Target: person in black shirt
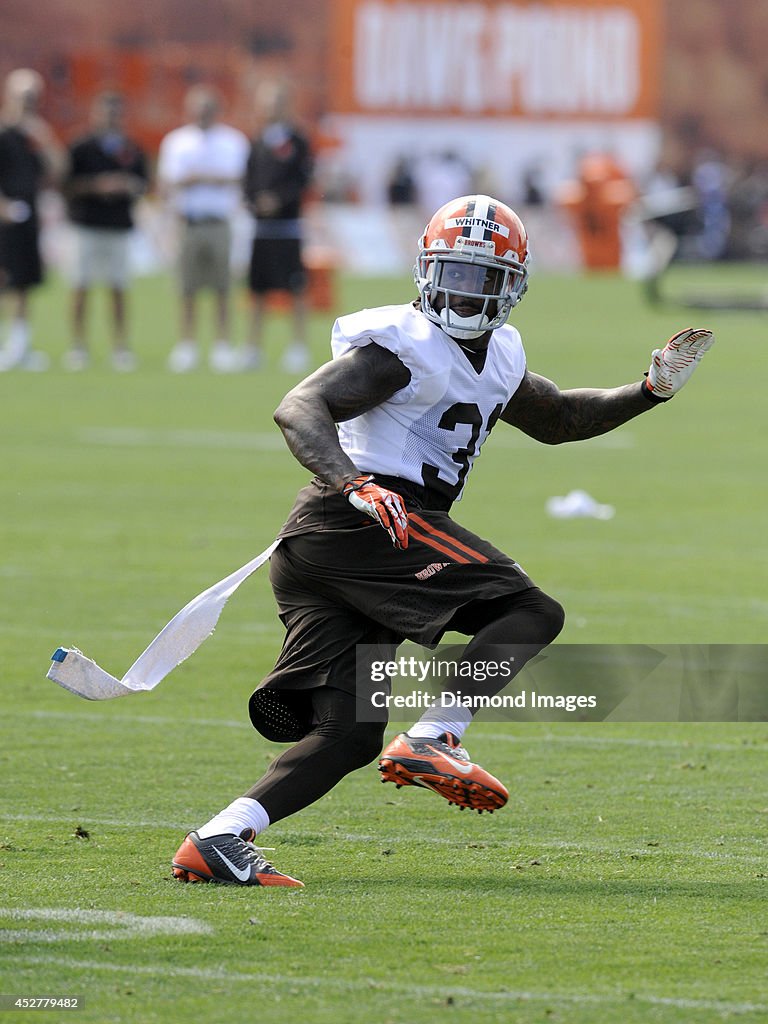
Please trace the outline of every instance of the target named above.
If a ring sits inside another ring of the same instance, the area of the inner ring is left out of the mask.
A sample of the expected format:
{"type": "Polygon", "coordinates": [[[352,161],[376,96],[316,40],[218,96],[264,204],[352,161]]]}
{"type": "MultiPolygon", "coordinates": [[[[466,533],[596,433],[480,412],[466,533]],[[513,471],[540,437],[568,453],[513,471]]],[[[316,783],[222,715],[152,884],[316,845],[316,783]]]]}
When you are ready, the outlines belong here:
{"type": "Polygon", "coordinates": [[[39,116],[38,109],[43,90],[43,79],[35,70],[17,68],[6,77],[0,124],[0,289],[11,293],[11,318],[5,343],[0,352],[0,372],[17,367],[34,370],[47,368],[46,354],[31,350],[28,304],[28,291],[43,281],[43,267],[39,249],[38,194],[43,187],[54,184],[65,168],[65,154],[49,125],[39,116]]]}
{"type": "Polygon", "coordinates": [[[76,253],[73,270],[72,347],[67,354],[65,366],[73,370],[83,369],[89,361],[85,325],[88,291],[97,280],[110,285],[113,331],[113,367],[123,371],[134,369],[135,359],[127,344],[125,295],[128,279],[128,244],[133,225],[133,205],[146,188],[148,177],[146,158],[141,148],[124,133],[124,102],[121,94],[106,92],[97,97],[93,109],[93,131],[74,142],[70,148],[70,173],[65,185],[70,217],[75,229],[76,253]]]}
{"type": "Polygon", "coordinates": [[[244,360],[244,368],[257,368],[261,362],[261,341],[265,300],[270,291],[284,291],[290,295],[294,339],[283,355],[283,367],[290,372],[300,372],[308,368],[309,358],[306,339],[306,309],[305,302],[306,274],[301,251],[302,232],[300,219],[303,200],[312,175],[313,161],[308,140],[289,118],[290,91],[284,83],[267,82],[262,86],[258,97],[264,124],[252,143],[244,180],[244,194],[246,203],[256,219],[249,275],[249,286],[253,296],[253,312],[244,360]]]}

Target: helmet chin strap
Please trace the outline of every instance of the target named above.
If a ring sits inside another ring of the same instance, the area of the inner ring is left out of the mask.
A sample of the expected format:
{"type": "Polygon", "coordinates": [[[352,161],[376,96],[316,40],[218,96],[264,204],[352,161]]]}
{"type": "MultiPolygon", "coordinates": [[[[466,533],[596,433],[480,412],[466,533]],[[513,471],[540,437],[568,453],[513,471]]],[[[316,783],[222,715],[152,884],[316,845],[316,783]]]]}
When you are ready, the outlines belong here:
{"type": "Polygon", "coordinates": [[[439,314],[443,330],[450,336],[457,340],[469,340],[479,338],[487,331],[488,317],[483,313],[473,315],[468,317],[462,317],[455,313],[449,315],[448,307],[444,307],[439,314]]]}

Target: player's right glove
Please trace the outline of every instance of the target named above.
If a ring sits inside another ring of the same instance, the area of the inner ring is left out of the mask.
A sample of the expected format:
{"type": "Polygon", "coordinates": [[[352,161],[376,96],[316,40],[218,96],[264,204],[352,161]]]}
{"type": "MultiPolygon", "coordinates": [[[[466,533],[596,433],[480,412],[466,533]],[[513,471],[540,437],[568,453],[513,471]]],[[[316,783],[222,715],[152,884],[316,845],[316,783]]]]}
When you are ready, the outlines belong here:
{"type": "Polygon", "coordinates": [[[650,401],[666,401],[680,391],[691,376],[703,355],[714,343],[714,335],[710,330],[689,328],[675,334],[667,343],[664,348],[655,350],[652,354],[652,360],[643,389],[650,401]]]}
{"type": "Polygon", "coordinates": [[[408,545],[408,520],[402,496],[377,484],[373,476],[360,476],[344,485],[342,493],[354,507],[365,513],[378,522],[388,533],[394,546],[404,551],[408,545]]]}

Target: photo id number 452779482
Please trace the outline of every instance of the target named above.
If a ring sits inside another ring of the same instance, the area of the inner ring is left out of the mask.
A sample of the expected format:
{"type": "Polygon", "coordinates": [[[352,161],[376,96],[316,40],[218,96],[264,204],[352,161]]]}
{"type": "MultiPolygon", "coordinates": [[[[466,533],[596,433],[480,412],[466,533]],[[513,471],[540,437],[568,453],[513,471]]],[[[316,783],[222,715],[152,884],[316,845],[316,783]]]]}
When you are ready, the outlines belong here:
{"type": "Polygon", "coordinates": [[[0,1011],[27,1010],[51,1010],[55,1011],[70,1010],[77,1010],[83,1008],[84,1002],[83,997],[70,995],[56,995],[38,996],[15,994],[0,994],[0,1011]]]}

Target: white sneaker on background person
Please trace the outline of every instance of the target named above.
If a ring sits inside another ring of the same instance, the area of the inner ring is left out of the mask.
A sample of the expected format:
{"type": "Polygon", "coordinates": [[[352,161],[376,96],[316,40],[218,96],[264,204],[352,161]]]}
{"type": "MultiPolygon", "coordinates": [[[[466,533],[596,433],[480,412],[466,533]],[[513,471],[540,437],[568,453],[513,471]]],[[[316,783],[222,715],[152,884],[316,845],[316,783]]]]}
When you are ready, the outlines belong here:
{"type": "Polygon", "coordinates": [[[244,372],[256,371],[262,368],[264,360],[262,350],[253,345],[246,345],[240,354],[239,365],[239,369],[244,372]]]}
{"type": "Polygon", "coordinates": [[[136,371],[137,366],[137,360],[135,354],[130,349],[117,349],[112,354],[111,361],[113,370],[123,373],[136,371]]]}
{"type": "Polygon", "coordinates": [[[174,373],[186,373],[192,371],[197,367],[199,359],[199,355],[197,346],[195,342],[187,340],[182,340],[177,343],[171,351],[167,364],[169,370],[174,373]]]}
{"type": "Polygon", "coordinates": [[[79,347],[74,347],[65,352],[62,358],[62,364],[65,370],[72,372],[79,372],[88,368],[90,361],[90,357],[88,352],[85,348],[79,347]]]}
{"type": "Polygon", "coordinates": [[[290,373],[302,373],[308,369],[310,361],[308,348],[301,342],[294,342],[286,348],[281,361],[281,365],[283,370],[290,373]]]}
{"type": "Polygon", "coordinates": [[[0,354],[0,371],[6,371],[21,365],[30,350],[29,329],[28,323],[22,319],[14,319],[9,325],[5,343],[0,354]]]}
{"type": "Polygon", "coordinates": [[[48,356],[44,351],[29,349],[19,364],[19,368],[28,372],[43,372],[49,369],[50,364],[50,360],[48,356]]]}
{"type": "Polygon", "coordinates": [[[238,352],[228,341],[223,340],[218,340],[214,344],[209,356],[209,366],[211,370],[217,373],[232,373],[237,372],[240,368],[240,356],[238,352]]]}

